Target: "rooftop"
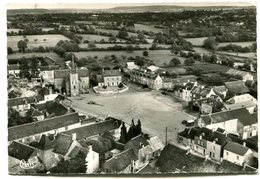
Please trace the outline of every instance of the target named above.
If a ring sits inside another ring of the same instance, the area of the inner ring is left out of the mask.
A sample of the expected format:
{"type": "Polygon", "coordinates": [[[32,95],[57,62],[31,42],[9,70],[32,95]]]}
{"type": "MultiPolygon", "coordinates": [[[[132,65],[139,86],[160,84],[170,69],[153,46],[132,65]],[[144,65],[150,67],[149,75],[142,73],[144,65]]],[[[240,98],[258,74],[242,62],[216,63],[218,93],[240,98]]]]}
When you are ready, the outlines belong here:
{"type": "Polygon", "coordinates": [[[12,141],[16,139],[18,139],[29,136],[42,133],[45,132],[61,128],[62,127],[68,126],[79,122],[79,120],[78,113],[71,113],[69,114],[68,114],[56,117],[50,118],[40,121],[29,123],[12,127],[8,128],[8,141],[12,141]]]}
{"type": "Polygon", "coordinates": [[[224,149],[233,153],[237,154],[241,156],[244,156],[247,152],[249,149],[250,148],[244,147],[244,146],[234,142],[229,142],[225,145],[224,149]]]}
{"type": "Polygon", "coordinates": [[[8,155],[18,159],[21,160],[23,159],[27,161],[31,156],[35,150],[36,149],[32,147],[18,142],[13,141],[8,147],[8,155]]]}
{"type": "Polygon", "coordinates": [[[235,81],[225,82],[225,85],[226,87],[231,93],[238,94],[248,93],[249,91],[249,90],[246,85],[245,85],[243,81],[239,80],[235,81]]]}
{"type": "Polygon", "coordinates": [[[119,76],[121,76],[121,72],[118,70],[104,70],[103,73],[103,77],[119,76]]]}

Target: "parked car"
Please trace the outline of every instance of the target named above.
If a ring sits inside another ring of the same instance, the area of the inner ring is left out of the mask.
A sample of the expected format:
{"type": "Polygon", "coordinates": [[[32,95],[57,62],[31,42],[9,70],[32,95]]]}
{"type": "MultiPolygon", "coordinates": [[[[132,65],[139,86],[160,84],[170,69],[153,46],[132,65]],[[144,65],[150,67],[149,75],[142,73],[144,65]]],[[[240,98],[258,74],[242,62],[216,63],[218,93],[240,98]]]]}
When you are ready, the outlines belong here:
{"type": "Polygon", "coordinates": [[[195,122],[193,119],[191,119],[187,121],[186,126],[189,127],[194,126],[195,122]]]}
{"type": "Polygon", "coordinates": [[[181,124],[186,125],[187,124],[187,120],[183,120],[181,123],[181,124]]]}

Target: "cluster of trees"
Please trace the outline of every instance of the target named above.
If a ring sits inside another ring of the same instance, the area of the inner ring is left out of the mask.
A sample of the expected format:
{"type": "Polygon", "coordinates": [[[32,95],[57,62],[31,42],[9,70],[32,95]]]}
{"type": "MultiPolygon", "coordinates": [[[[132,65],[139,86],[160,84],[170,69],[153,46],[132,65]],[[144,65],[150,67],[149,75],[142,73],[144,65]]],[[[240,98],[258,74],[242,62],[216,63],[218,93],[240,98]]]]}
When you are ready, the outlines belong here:
{"type": "Polygon", "coordinates": [[[220,36],[216,36],[216,41],[221,42],[241,42],[256,41],[256,37],[255,33],[245,32],[241,31],[235,34],[229,32],[225,33],[224,33],[220,36]]]}
{"type": "Polygon", "coordinates": [[[54,48],[53,51],[59,55],[62,56],[67,52],[76,52],[80,50],[80,47],[75,42],[66,40],[65,41],[61,40],[60,40],[54,48]]]}
{"type": "Polygon", "coordinates": [[[124,121],[122,124],[121,129],[119,142],[124,144],[126,143],[133,138],[141,134],[142,134],[141,121],[138,119],[136,126],[134,123],[134,120],[132,119],[131,125],[128,130],[127,132],[127,130],[124,121]]]}
{"type": "Polygon", "coordinates": [[[11,109],[8,110],[8,127],[10,127],[24,124],[29,123],[35,121],[30,117],[26,117],[28,116],[22,117],[20,116],[18,111],[15,111],[17,110],[11,108],[11,109]]]}
{"type": "Polygon", "coordinates": [[[186,59],[185,58],[184,64],[187,66],[192,66],[195,62],[195,60],[191,57],[186,59]]]}
{"type": "Polygon", "coordinates": [[[214,37],[209,37],[203,41],[203,47],[204,47],[210,50],[214,50],[213,51],[217,50],[218,43],[215,39],[214,37]]]}
{"type": "Polygon", "coordinates": [[[23,53],[21,52],[25,53],[25,51],[27,48],[27,42],[24,40],[20,40],[19,42],[18,40],[17,46],[19,50],[20,53],[23,53]]]}
{"type": "Polygon", "coordinates": [[[218,48],[218,51],[226,51],[239,52],[243,53],[254,52],[256,48],[252,47],[254,46],[253,44],[250,48],[250,46],[243,47],[239,45],[233,44],[229,44],[225,46],[223,46],[218,48]]]}
{"type": "Polygon", "coordinates": [[[83,152],[79,151],[77,155],[69,160],[64,160],[64,158],[59,162],[57,166],[50,169],[50,173],[55,173],[59,174],[59,173],[63,174],[72,173],[86,173],[87,167],[85,164],[85,160],[86,156],[83,152]]]}

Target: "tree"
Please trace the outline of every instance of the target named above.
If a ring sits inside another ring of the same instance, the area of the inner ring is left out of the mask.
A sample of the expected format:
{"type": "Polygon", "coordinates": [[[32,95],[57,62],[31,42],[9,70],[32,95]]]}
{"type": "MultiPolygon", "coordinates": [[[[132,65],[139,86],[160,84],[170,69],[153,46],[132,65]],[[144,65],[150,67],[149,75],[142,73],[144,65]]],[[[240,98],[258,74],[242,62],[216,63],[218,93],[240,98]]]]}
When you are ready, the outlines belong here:
{"type": "Polygon", "coordinates": [[[116,43],[116,39],[117,40],[115,36],[113,35],[109,37],[108,41],[111,43],[116,43]]]}
{"type": "Polygon", "coordinates": [[[90,49],[95,48],[96,48],[96,46],[94,42],[89,42],[88,44],[88,48],[92,48],[90,49]]]}
{"type": "Polygon", "coordinates": [[[250,70],[251,68],[249,63],[247,61],[245,64],[244,62],[243,68],[246,70],[250,70]]]}
{"type": "Polygon", "coordinates": [[[7,47],[7,51],[8,55],[11,54],[13,54],[13,49],[11,47],[7,47]]]}
{"type": "Polygon", "coordinates": [[[141,134],[142,132],[142,128],[140,127],[142,127],[140,119],[138,119],[136,127],[136,134],[137,136],[141,134]]]}
{"type": "Polygon", "coordinates": [[[128,45],[126,48],[126,51],[129,53],[133,52],[134,48],[132,45],[128,45]]]}
{"type": "Polygon", "coordinates": [[[130,140],[134,137],[134,133],[135,127],[134,121],[132,118],[131,124],[127,133],[127,137],[129,141],[130,140]]]}
{"type": "Polygon", "coordinates": [[[177,55],[181,50],[180,46],[175,44],[172,44],[171,49],[171,53],[177,55]]]}
{"type": "Polygon", "coordinates": [[[194,58],[189,58],[185,60],[184,63],[185,65],[190,66],[194,64],[196,62],[192,59],[194,58]]]}
{"type": "Polygon", "coordinates": [[[182,63],[180,61],[178,58],[174,57],[175,58],[171,59],[170,63],[169,61],[169,66],[177,66],[182,63]]]}
{"type": "Polygon", "coordinates": [[[124,86],[121,82],[118,86],[119,88],[123,88],[124,86]]]}
{"type": "Polygon", "coordinates": [[[143,56],[146,57],[150,54],[149,53],[148,51],[143,51],[143,56]]]}
{"type": "Polygon", "coordinates": [[[127,136],[127,131],[125,125],[125,123],[123,122],[121,127],[120,136],[119,142],[124,144],[128,141],[127,136]]]}
{"type": "Polygon", "coordinates": [[[53,51],[62,57],[66,51],[65,49],[59,46],[56,46],[53,51]]]}
{"type": "Polygon", "coordinates": [[[110,67],[104,67],[104,70],[110,70],[110,67]]]}
{"type": "Polygon", "coordinates": [[[26,47],[27,49],[27,44],[24,40],[20,40],[17,44],[17,46],[19,50],[20,54],[22,51],[24,54],[26,47]]]}
{"type": "Polygon", "coordinates": [[[218,42],[216,42],[214,37],[208,37],[208,38],[204,40],[203,45],[205,48],[212,50],[216,50],[218,45],[218,42]]]}
{"type": "Polygon", "coordinates": [[[45,48],[43,46],[39,46],[39,50],[38,48],[39,52],[45,53],[43,52],[45,52],[45,48]]]}
{"type": "Polygon", "coordinates": [[[128,35],[127,31],[126,31],[122,29],[120,31],[119,29],[118,37],[124,39],[125,39],[129,36],[128,35]]]}
{"type": "Polygon", "coordinates": [[[157,48],[157,44],[155,43],[154,42],[150,48],[151,50],[155,50],[157,48]]]}

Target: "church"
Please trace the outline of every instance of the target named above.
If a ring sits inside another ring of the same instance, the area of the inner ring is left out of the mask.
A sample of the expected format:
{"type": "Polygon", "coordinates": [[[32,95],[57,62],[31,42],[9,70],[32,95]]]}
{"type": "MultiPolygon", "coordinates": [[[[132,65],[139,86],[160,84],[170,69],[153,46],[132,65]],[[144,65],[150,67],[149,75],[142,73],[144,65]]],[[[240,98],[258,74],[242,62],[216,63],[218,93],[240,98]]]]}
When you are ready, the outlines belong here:
{"type": "Polygon", "coordinates": [[[76,66],[74,62],[74,58],[73,57],[72,61],[68,67],[69,69],[56,70],[46,71],[42,71],[40,75],[43,80],[43,87],[47,84],[53,84],[56,90],[57,90],[62,94],[66,93],[65,94],[69,96],[77,96],[77,95],[86,93],[89,87],[89,72],[87,68],[76,68],[76,66]]]}

